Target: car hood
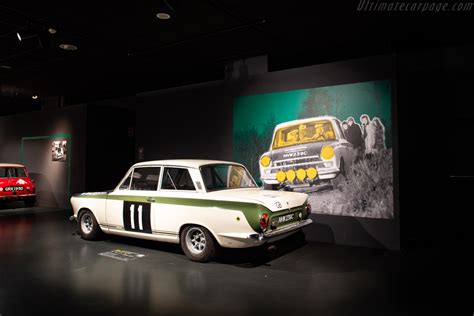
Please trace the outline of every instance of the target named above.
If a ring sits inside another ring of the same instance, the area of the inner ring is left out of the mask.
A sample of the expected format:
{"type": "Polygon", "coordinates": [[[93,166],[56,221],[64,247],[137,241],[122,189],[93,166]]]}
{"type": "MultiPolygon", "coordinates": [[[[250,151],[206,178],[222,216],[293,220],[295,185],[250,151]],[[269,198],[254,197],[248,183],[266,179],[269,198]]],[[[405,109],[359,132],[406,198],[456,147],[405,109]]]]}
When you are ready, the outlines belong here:
{"type": "Polygon", "coordinates": [[[271,211],[274,212],[281,211],[290,208],[298,207],[304,204],[307,200],[308,194],[283,191],[264,190],[257,188],[245,188],[241,189],[232,189],[209,192],[207,196],[220,200],[241,202],[254,203],[258,203],[263,205],[271,211]]]}

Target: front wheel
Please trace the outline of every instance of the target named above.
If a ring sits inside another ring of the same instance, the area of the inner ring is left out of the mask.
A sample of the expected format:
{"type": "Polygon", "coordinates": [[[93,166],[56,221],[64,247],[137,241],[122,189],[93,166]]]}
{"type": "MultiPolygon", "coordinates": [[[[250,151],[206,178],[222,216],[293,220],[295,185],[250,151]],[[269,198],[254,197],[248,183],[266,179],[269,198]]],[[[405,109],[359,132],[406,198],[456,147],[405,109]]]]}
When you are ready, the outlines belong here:
{"type": "Polygon", "coordinates": [[[180,238],[180,243],[183,251],[190,260],[198,262],[208,262],[214,259],[216,255],[217,250],[217,246],[213,236],[206,228],[199,226],[187,226],[182,232],[180,238]]]}
{"type": "Polygon", "coordinates": [[[79,217],[78,224],[79,228],[79,232],[82,237],[83,238],[87,240],[98,240],[102,232],[96,219],[92,212],[88,210],[84,210],[86,211],[82,211],[79,217]]]}
{"type": "Polygon", "coordinates": [[[331,180],[333,189],[337,189],[344,185],[346,181],[346,173],[344,160],[341,159],[339,168],[339,172],[335,178],[331,180]]]}

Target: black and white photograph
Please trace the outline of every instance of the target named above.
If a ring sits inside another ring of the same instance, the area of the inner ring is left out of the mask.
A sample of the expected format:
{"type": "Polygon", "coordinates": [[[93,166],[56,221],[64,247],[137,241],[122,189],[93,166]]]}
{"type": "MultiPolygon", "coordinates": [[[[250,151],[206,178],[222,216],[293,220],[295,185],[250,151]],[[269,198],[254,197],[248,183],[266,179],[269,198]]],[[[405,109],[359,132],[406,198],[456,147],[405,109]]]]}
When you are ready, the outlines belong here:
{"type": "Polygon", "coordinates": [[[67,160],[67,140],[57,140],[52,142],[51,150],[52,154],[52,161],[62,162],[66,162],[67,160]]]}

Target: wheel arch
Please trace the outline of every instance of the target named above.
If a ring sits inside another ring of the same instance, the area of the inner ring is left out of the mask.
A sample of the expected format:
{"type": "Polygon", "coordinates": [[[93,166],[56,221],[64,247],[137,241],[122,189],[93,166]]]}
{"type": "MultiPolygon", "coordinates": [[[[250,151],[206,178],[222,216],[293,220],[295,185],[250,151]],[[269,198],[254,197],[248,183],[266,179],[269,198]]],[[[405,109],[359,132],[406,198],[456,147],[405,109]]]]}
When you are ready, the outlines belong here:
{"type": "Polygon", "coordinates": [[[202,227],[206,229],[210,232],[212,236],[219,246],[222,246],[222,244],[214,230],[210,229],[208,226],[201,223],[194,223],[188,222],[190,223],[185,223],[180,226],[178,235],[180,242],[181,240],[181,235],[183,231],[186,227],[194,226],[198,226],[202,227]]]}

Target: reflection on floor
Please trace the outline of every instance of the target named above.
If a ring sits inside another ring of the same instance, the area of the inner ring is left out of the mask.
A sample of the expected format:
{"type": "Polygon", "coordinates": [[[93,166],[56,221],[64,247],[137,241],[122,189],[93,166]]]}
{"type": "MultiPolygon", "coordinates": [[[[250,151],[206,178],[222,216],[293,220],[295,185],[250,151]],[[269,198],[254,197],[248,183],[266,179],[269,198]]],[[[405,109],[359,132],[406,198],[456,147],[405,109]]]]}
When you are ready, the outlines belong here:
{"type": "Polygon", "coordinates": [[[63,212],[35,213],[0,217],[0,315],[32,315],[38,313],[60,315],[185,315],[262,315],[266,314],[281,315],[392,315],[396,313],[396,291],[399,275],[400,255],[385,251],[305,242],[301,234],[275,244],[271,249],[223,250],[219,261],[204,264],[194,263],[188,260],[177,245],[108,236],[103,240],[95,242],[86,241],[77,236],[75,223],[69,221],[70,211],[63,212]],[[130,251],[146,255],[137,260],[127,262],[97,255],[115,249],[130,251]]]}
{"type": "Polygon", "coordinates": [[[64,211],[64,209],[44,206],[40,206],[26,207],[23,201],[11,201],[7,202],[3,200],[0,204],[0,217],[4,216],[17,215],[26,214],[41,213],[59,211],[64,211]]]}

